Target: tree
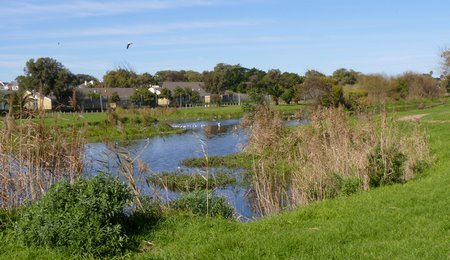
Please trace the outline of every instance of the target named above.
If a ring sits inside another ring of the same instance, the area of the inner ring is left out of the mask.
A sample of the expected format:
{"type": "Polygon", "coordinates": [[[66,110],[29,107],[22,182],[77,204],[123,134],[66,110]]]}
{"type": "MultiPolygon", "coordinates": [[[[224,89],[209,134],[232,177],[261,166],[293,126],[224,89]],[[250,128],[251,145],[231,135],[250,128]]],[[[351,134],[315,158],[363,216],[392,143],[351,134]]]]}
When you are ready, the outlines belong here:
{"type": "Polygon", "coordinates": [[[159,71],[155,73],[155,78],[157,82],[161,83],[165,81],[176,82],[181,81],[179,82],[184,82],[188,81],[185,75],[185,71],[183,70],[179,71],[169,70],[162,70],[164,71],[159,71]]]}
{"type": "Polygon", "coordinates": [[[120,69],[108,71],[103,77],[103,82],[106,88],[132,88],[137,86],[138,84],[138,75],[133,71],[129,69],[122,68],[118,68],[120,69]]]}
{"type": "Polygon", "coordinates": [[[270,96],[271,94],[272,99],[275,103],[275,105],[278,105],[279,103],[279,99],[284,92],[281,88],[280,85],[276,84],[275,85],[271,85],[267,88],[267,92],[270,96]]]}
{"type": "Polygon", "coordinates": [[[226,90],[230,90],[237,91],[241,83],[245,81],[245,73],[246,69],[240,66],[239,64],[235,65],[231,65],[220,63],[215,66],[213,71],[207,71],[203,72],[203,78],[205,85],[205,89],[209,92],[215,94],[223,94],[226,90]]]}
{"type": "Polygon", "coordinates": [[[75,77],[75,85],[78,86],[85,83],[93,82],[93,85],[86,85],[90,87],[95,87],[95,85],[99,84],[99,80],[95,77],[90,75],[84,74],[76,74],[75,77]]]}
{"type": "Polygon", "coordinates": [[[178,106],[182,106],[183,104],[184,97],[185,93],[185,91],[184,89],[180,87],[176,87],[173,92],[173,98],[178,106]]]}
{"type": "Polygon", "coordinates": [[[25,75],[17,77],[20,88],[36,91],[46,96],[53,94],[55,97],[58,103],[63,104],[67,102],[71,94],[71,90],[74,84],[76,84],[76,77],[59,62],[54,59],[47,57],[43,58],[38,58],[37,60],[31,59],[27,61],[24,69],[25,75]]]}
{"type": "Polygon", "coordinates": [[[116,91],[112,92],[110,99],[111,102],[116,103],[120,101],[120,97],[116,91]]]}
{"type": "Polygon", "coordinates": [[[185,72],[185,78],[186,78],[188,82],[202,82],[203,80],[202,74],[198,72],[190,70],[189,70],[185,72]]]}
{"type": "Polygon", "coordinates": [[[443,50],[441,54],[442,62],[441,60],[442,71],[443,75],[447,76],[446,75],[450,74],[450,49],[448,48],[447,48],[443,50]]]}
{"type": "Polygon", "coordinates": [[[158,96],[161,98],[165,98],[171,100],[172,98],[172,94],[171,90],[166,88],[162,88],[161,91],[160,95],[158,96]]]}
{"type": "Polygon", "coordinates": [[[143,87],[136,89],[130,97],[131,102],[136,103],[134,104],[139,104],[139,106],[146,105],[150,105],[151,103],[152,102],[156,100],[155,95],[149,91],[147,87],[143,87]]]}
{"type": "Polygon", "coordinates": [[[355,70],[348,70],[344,68],[342,68],[333,72],[333,77],[337,82],[338,84],[342,86],[347,85],[354,85],[357,81],[359,74],[360,73],[353,71],[355,70]]]}
{"type": "Polygon", "coordinates": [[[144,73],[142,74],[137,76],[136,82],[139,87],[145,87],[149,88],[151,85],[156,84],[156,82],[155,78],[148,73],[144,73]]]}
{"type": "Polygon", "coordinates": [[[283,101],[287,104],[290,104],[294,96],[295,91],[294,90],[293,88],[288,88],[290,89],[286,89],[281,96],[280,96],[283,101]]]}

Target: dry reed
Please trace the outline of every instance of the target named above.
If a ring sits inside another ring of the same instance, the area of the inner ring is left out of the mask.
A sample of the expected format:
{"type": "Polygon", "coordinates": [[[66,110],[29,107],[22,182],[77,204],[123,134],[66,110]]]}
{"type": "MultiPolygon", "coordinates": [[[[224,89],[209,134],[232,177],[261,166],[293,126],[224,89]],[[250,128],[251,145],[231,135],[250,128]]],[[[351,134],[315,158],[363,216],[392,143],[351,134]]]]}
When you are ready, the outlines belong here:
{"type": "MultiPolygon", "coordinates": [[[[41,197],[48,188],[60,179],[65,179],[72,181],[82,174],[83,166],[83,158],[84,130],[79,128],[65,129],[64,131],[57,127],[48,127],[44,125],[43,120],[37,123],[31,119],[27,119],[19,124],[8,122],[0,128],[0,208],[11,208],[19,206],[28,201],[33,201],[41,197]]],[[[7,117],[6,121],[11,121],[11,118],[7,117]]]]}
{"type": "MultiPolygon", "coordinates": [[[[369,189],[371,171],[369,158],[378,146],[381,156],[381,160],[387,165],[391,159],[389,152],[393,147],[406,157],[401,178],[402,182],[409,180],[414,176],[413,168],[420,162],[429,162],[430,158],[426,137],[417,129],[406,131],[382,114],[380,119],[373,120],[368,117],[362,117],[358,120],[350,118],[342,108],[332,109],[318,109],[310,114],[310,124],[290,130],[283,130],[280,125],[280,117],[266,108],[260,108],[251,117],[244,120],[251,131],[249,144],[247,150],[257,156],[258,160],[254,160],[252,184],[255,206],[260,213],[264,215],[276,214],[284,209],[306,204],[312,201],[335,197],[340,194],[350,180],[355,180],[354,191],[369,189]]],[[[391,173],[387,170],[381,173],[387,177],[391,173]]]]}

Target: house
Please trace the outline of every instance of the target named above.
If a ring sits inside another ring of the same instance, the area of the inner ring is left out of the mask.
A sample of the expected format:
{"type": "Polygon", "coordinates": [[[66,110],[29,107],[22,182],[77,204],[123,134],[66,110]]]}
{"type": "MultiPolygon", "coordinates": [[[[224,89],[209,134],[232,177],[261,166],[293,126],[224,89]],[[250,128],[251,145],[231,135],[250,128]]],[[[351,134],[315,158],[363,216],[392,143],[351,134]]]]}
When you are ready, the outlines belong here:
{"type": "MultiPolygon", "coordinates": [[[[210,103],[211,101],[211,94],[205,91],[204,84],[203,82],[171,82],[167,81],[162,83],[161,89],[170,89],[173,95],[175,89],[179,87],[183,89],[187,88],[197,92],[199,93],[201,100],[202,103],[210,103]]],[[[167,105],[171,102],[170,101],[166,99],[158,99],[158,105],[167,105]]],[[[183,101],[182,99],[180,103],[184,103],[184,99],[183,101]]],[[[173,98],[176,99],[176,97],[173,98]]]]}
{"type": "Polygon", "coordinates": [[[131,104],[130,98],[136,89],[132,88],[85,88],[81,87],[76,89],[77,102],[78,102],[77,106],[84,110],[101,110],[107,109],[107,105],[110,98],[115,91],[118,94],[120,101],[116,104],[122,107],[129,107],[131,104]]]}
{"type": "MultiPolygon", "coordinates": [[[[34,110],[38,109],[51,110],[52,108],[52,100],[48,97],[41,95],[38,93],[34,95],[33,94],[33,93],[29,91],[25,91],[23,95],[23,97],[27,100],[25,104],[24,105],[25,108],[29,110],[34,110]]],[[[9,105],[6,96],[14,92],[15,91],[9,90],[0,90],[0,96],[3,97],[0,102],[0,109],[1,111],[5,111],[9,110],[9,105]]]]}
{"type": "Polygon", "coordinates": [[[6,86],[6,89],[9,90],[14,91],[18,91],[19,89],[19,85],[17,81],[13,81],[9,82],[6,86]]]}
{"type": "Polygon", "coordinates": [[[29,91],[25,91],[25,94],[23,95],[29,95],[31,98],[25,105],[26,108],[30,110],[35,110],[36,108],[40,110],[41,109],[47,110],[51,110],[52,108],[52,102],[51,98],[45,96],[40,94],[41,93],[35,93],[34,95],[29,91]]]}

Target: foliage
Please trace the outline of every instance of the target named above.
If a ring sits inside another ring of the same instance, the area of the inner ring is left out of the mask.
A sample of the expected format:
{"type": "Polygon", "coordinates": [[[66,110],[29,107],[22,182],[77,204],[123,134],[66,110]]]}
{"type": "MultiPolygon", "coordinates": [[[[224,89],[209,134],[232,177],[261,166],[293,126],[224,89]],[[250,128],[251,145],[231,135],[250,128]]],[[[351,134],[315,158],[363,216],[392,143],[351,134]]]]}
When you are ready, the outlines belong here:
{"type": "Polygon", "coordinates": [[[355,176],[349,176],[341,179],[339,184],[340,188],[340,194],[346,195],[348,196],[363,190],[363,182],[359,177],[355,176]]]}
{"type": "Polygon", "coordinates": [[[53,94],[60,104],[66,104],[72,93],[71,89],[77,82],[76,76],[63,66],[61,63],[54,59],[47,57],[39,58],[36,61],[33,59],[28,60],[24,69],[25,75],[17,77],[20,87],[30,90],[34,90],[41,93],[46,96],[53,94]]]}
{"type": "Polygon", "coordinates": [[[107,71],[107,72],[103,77],[103,83],[105,87],[110,88],[132,88],[137,86],[138,80],[138,75],[133,71],[129,69],[125,68],[118,68],[120,69],[107,71]]]}
{"type": "Polygon", "coordinates": [[[332,77],[336,80],[338,84],[342,86],[349,85],[354,85],[357,81],[358,77],[360,73],[356,72],[353,70],[348,70],[344,68],[342,68],[333,72],[332,77]]]}
{"type": "Polygon", "coordinates": [[[448,47],[441,52],[441,59],[442,57],[441,66],[443,75],[449,75],[450,73],[450,50],[448,47]]]}
{"type": "Polygon", "coordinates": [[[152,102],[155,102],[156,98],[154,94],[149,91],[147,87],[140,87],[134,91],[130,97],[130,101],[136,104],[139,104],[139,106],[146,105],[148,105],[147,106],[152,104],[152,102]]]}
{"type": "Polygon", "coordinates": [[[171,208],[177,210],[190,212],[194,214],[215,217],[221,217],[227,219],[233,218],[234,210],[233,208],[223,197],[214,195],[209,191],[202,191],[198,190],[190,193],[184,194],[178,199],[174,200],[170,203],[171,208]]]}
{"type": "Polygon", "coordinates": [[[295,92],[294,89],[290,88],[288,89],[286,89],[281,96],[280,96],[283,101],[287,104],[290,104],[292,100],[294,97],[295,92]]]}
{"type": "Polygon", "coordinates": [[[368,167],[369,173],[368,175],[370,180],[369,183],[371,187],[375,187],[397,183],[402,183],[405,181],[404,176],[404,164],[407,159],[406,155],[399,151],[397,147],[385,147],[382,151],[382,147],[378,144],[369,156],[369,163],[368,167]]]}
{"type": "Polygon", "coordinates": [[[116,103],[114,102],[119,102],[120,100],[120,98],[117,92],[115,91],[113,92],[112,93],[110,99],[110,101],[116,103]]]}
{"type": "Polygon", "coordinates": [[[252,187],[255,205],[261,214],[267,215],[277,213],[287,208],[291,208],[318,200],[332,198],[344,192],[348,194],[357,191],[359,187],[366,191],[371,187],[409,180],[414,176],[414,168],[418,161],[430,161],[426,138],[419,130],[406,132],[402,127],[387,121],[383,115],[379,120],[370,120],[363,115],[359,121],[353,122],[342,108],[322,108],[312,111],[309,117],[310,124],[287,131],[282,129],[282,124],[276,114],[266,108],[255,111],[252,117],[247,117],[243,122],[250,130],[247,152],[255,155],[257,159],[253,161],[252,187]],[[364,181],[361,185],[357,184],[357,179],[364,181]],[[397,151],[389,147],[396,147],[397,151]],[[377,146],[382,146],[377,151],[377,146]],[[378,180],[378,184],[373,180],[378,180]]]}
{"type": "Polygon", "coordinates": [[[131,192],[117,178],[113,178],[104,174],[100,174],[88,180],[81,179],[71,184],[66,181],[62,181],[56,184],[37,202],[26,208],[17,224],[17,236],[27,245],[47,246],[57,248],[63,248],[73,254],[88,256],[116,255],[120,253],[125,245],[127,238],[123,231],[122,224],[125,218],[124,207],[131,198],[131,192]]]}

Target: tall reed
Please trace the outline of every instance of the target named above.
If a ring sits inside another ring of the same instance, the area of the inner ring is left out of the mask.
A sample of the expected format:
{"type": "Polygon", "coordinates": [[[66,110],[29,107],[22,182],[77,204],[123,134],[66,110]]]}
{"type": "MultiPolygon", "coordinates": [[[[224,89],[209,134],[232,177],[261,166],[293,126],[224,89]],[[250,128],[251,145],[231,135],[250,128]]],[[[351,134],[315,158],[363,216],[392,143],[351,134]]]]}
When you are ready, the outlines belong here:
{"type": "Polygon", "coordinates": [[[83,128],[67,128],[63,130],[55,126],[51,127],[45,126],[43,119],[41,120],[24,119],[18,124],[11,122],[14,118],[6,117],[6,123],[0,129],[0,208],[12,208],[20,205],[27,201],[33,201],[41,197],[49,187],[60,179],[64,178],[72,181],[82,174],[83,164],[83,156],[84,132],[83,128]]]}
{"type": "Polygon", "coordinates": [[[259,108],[250,119],[244,120],[250,129],[250,140],[247,148],[248,152],[258,155],[254,161],[252,184],[256,208],[264,215],[278,213],[284,209],[306,204],[312,201],[335,197],[341,194],[347,194],[375,187],[374,183],[380,185],[396,182],[404,182],[414,177],[414,170],[422,163],[428,163],[430,159],[426,136],[418,129],[409,130],[392,121],[383,113],[378,120],[363,116],[358,119],[350,118],[342,108],[318,109],[312,112],[310,116],[310,124],[292,129],[283,129],[279,123],[279,117],[268,108],[259,108]]]}

